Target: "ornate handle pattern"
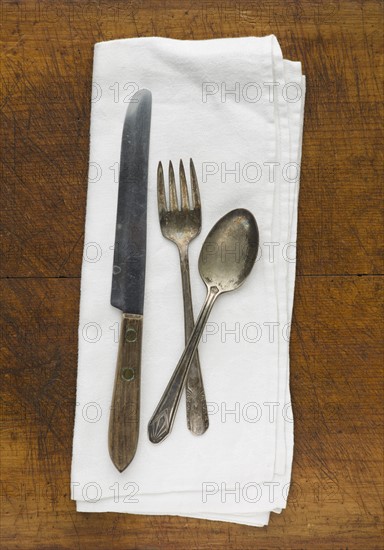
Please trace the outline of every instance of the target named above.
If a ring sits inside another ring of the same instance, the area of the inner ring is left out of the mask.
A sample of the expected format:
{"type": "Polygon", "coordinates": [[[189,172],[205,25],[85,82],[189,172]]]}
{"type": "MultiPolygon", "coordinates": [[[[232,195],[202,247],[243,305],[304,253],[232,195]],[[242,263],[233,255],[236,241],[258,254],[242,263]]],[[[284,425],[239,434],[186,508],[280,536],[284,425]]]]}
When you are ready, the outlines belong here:
{"type": "Polygon", "coordinates": [[[193,357],[198,345],[203,330],[208,318],[214,302],[219,294],[219,290],[215,287],[211,287],[208,293],[187,345],[155,411],[148,425],[148,433],[150,441],[154,443],[160,443],[171,432],[177,410],[185,382],[193,357]]]}

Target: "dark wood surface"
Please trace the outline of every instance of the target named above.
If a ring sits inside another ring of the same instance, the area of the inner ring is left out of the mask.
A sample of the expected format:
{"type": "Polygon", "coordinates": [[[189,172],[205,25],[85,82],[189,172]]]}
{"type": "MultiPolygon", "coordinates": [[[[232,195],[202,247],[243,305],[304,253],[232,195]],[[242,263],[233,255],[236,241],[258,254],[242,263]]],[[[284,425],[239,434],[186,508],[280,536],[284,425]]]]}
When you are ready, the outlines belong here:
{"type": "Polygon", "coordinates": [[[1,463],[2,485],[1,547],[9,549],[218,549],[381,549],[382,502],[382,374],[380,328],[383,279],[380,208],[382,153],[381,117],[382,81],[382,4],[375,1],[207,1],[195,0],[87,1],[1,1],[3,33],[1,78],[2,82],[1,281],[2,448],[1,463]],[[291,352],[291,383],[296,421],[293,486],[286,510],[263,529],[183,518],[77,513],[69,492],[72,436],[75,405],[78,306],[87,178],[92,58],[94,42],[116,38],[157,35],[185,39],[272,34],[278,36],[285,58],[301,60],[308,79],[299,218],[298,269],[291,352]]]}

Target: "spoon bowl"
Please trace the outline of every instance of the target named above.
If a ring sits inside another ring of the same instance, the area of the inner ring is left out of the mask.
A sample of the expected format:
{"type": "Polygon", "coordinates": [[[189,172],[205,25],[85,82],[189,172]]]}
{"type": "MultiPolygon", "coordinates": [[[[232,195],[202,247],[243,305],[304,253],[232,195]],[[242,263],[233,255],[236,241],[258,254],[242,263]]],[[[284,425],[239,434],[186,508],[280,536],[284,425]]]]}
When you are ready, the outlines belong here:
{"type": "Polygon", "coordinates": [[[248,210],[239,208],[228,213],[216,223],[207,236],[199,256],[199,272],[208,289],[215,286],[220,293],[231,291],[239,287],[249,274],[255,262],[257,256],[259,240],[258,226],[254,217],[248,210]]]}

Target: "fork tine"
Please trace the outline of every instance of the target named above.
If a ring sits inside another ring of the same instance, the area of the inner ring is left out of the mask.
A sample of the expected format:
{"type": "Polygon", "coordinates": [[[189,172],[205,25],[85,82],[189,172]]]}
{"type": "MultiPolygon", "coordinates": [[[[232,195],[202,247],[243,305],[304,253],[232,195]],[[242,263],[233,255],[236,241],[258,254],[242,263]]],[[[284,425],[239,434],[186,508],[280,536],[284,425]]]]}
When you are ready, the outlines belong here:
{"type": "Polygon", "coordinates": [[[170,207],[170,211],[177,210],[178,210],[178,205],[176,189],[174,171],[173,166],[171,160],[169,163],[169,189],[170,207]]]}
{"type": "Polygon", "coordinates": [[[186,211],[190,210],[189,209],[189,204],[188,189],[186,179],[185,172],[182,160],[180,160],[179,169],[180,182],[181,200],[181,210],[186,211]]]}
{"type": "Polygon", "coordinates": [[[162,164],[160,161],[158,165],[157,178],[157,186],[158,208],[160,217],[164,212],[168,211],[167,210],[166,197],[165,193],[164,180],[164,176],[162,164]]]}
{"type": "Polygon", "coordinates": [[[190,160],[190,165],[191,185],[193,201],[193,206],[196,210],[201,208],[200,197],[199,191],[198,182],[194,165],[192,158],[190,160]]]}

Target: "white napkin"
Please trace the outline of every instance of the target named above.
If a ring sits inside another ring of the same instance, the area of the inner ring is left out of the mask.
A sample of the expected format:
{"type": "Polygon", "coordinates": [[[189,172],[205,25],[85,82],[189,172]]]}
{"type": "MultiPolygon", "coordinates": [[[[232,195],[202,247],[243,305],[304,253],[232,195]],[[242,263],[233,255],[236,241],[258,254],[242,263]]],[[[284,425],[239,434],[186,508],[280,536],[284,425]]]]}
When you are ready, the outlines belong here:
{"type": "Polygon", "coordinates": [[[305,82],[300,63],[284,60],[275,36],[200,41],[183,41],[161,38],[138,38],[100,43],[95,46],[89,178],[81,288],[77,396],[72,469],[72,495],[79,511],[179,515],[255,525],[267,525],[270,511],[280,512],[286,505],[293,452],[293,425],[289,387],[289,333],[294,291],[297,206],[305,82]],[[253,212],[260,228],[260,254],[253,271],[242,287],[219,298],[212,312],[199,349],[211,425],[204,435],[196,438],[187,430],[184,395],[171,435],[159,445],[152,444],[147,438],[147,425],[183,349],[184,335],[182,291],[177,248],[161,236],[157,211],[156,172],[160,159],[166,168],[170,159],[176,168],[181,158],[187,168],[192,156],[198,175],[202,207],[202,232],[190,247],[191,281],[195,316],[203,303],[206,289],[198,274],[197,263],[200,247],[213,224],[232,208],[245,207],[253,212]],[[140,88],[150,89],[153,98],[150,148],[148,194],[147,260],[142,361],[141,427],[136,458],[122,474],[116,470],[108,454],[108,424],[117,352],[121,313],[110,305],[110,296],[122,126],[130,97],[140,88]]]}

